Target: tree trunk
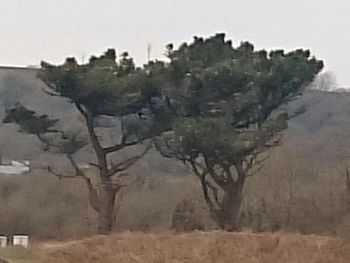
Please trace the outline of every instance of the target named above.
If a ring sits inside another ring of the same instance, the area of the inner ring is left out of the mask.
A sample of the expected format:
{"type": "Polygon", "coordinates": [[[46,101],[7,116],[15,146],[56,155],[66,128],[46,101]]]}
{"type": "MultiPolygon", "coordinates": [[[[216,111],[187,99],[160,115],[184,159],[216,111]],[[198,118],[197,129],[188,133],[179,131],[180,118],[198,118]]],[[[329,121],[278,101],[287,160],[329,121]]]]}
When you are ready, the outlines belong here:
{"type": "Polygon", "coordinates": [[[240,183],[236,181],[234,185],[228,186],[223,189],[223,197],[220,203],[218,208],[211,210],[211,213],[213,218],[221,229],[227,231],[240,231],[240,225],[239,221],[242,196],[243,182],[240,183]]]}
{"type": "Polygon", "coordinates": [[[240,229],[240,225],[239,221],[240,217],[240,210],[242,198],[242,192],[240,189],[236,189],[239,191],[232,190],[234,191],[231,191],[225,192],[224,197],[223,203],[221,209],[222,220],[221,225],[222,229],[228,231],[239,231],[240,229]]]}
{"type": "Polygon", "coordinates": [[[98,217],[98,233],[102,235],[107,235],[111,233],[113,227],[114,221],[114,208],[117,190],[112,186],[108,184],[106,184],[101,186],[99,197],[100,196],[99,214],[98,217]]]}

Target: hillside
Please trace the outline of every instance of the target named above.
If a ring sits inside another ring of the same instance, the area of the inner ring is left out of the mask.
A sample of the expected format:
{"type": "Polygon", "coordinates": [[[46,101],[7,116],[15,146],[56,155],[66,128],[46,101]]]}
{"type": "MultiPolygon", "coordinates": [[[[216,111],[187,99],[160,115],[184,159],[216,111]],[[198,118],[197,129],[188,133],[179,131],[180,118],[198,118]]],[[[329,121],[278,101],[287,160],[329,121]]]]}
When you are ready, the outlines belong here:
{"type": "MultiPolygon", "coordinates": [[[[350,137],[348,132],[350,127],[350,95],[346,93],[330,93],[314,90],[307,90],[302,97],[292,102],[287,108],[292,114],[305,108],[305,113],[293,117],[289,122],[289,127],[284,133],[281,146],[269,150],[269,157],[260,173],[248,180],[244,190],[241,221],[244,228],[264,230],[280,229],[284,231],[350,236],[348,193],[345,182],[345,168],[350,157],[350,137]]],[[[58,180],[42,169],[49,164],[56,170],[69,172],[70,166],[62,156],[45,152],[35,138],[18,132],[17,126],[0,124],[0,147],[2,157],[8,159],[26,159],[31,161],[33,172],[24,178],[14,176],[10,177],[0,176],[0,209],[5,216],[0,218],[0,233],[29,232],[39,238],[66,238],[86,236],[95,233],[96,215],[87,204],[86,189],[81,180],[58,180]],[[28,199],[32,203],[31,207],[27,207],[28,199]]],[[[194,177],[175,175],[188,175],[192,172],[182,164],[173,160],[165,159],[155,152],[151,152],[130,170],[130,174],[139,176],[141,179],[124,190],[119,199],[116,231],[135,230],[170,230],[171,220],[176,205],[186,199],[194,201],[196,212],[206,229],[213,229],[213,224],[207,213],[200,186],[194,177]]],[[[0,118],[4,116],[5,108],[12,106],[18,101],[35,111],[65,120],[59,124],[65,129],[78,129],[84,135],[82,120],[70,103],[62,99],[49,96],[42,91],[44,84],[35,77],[35,70],[26,70],[0,69],[0,118]]],[[[107,141],[118,139],[118,130],[101,128],[98,132],[107,141]]],[[[92,160],[91,150],[87,147],[75,157],[82,163],[92,160]]],[[[133,177],[128,181],[133,182],[133,177]]]]}
{"type": "MultiPolygon", "coordinates": [[[[45,86],[43,82],[36,78],[36,70],[30,69],[22,69],[0,68],[0,119],[4,117],[6,108],[10,108],[19,103],[41,114],[46,114],[53,118],[60,119],[59,125],[62,129],[76,131],[85,134],[83,120],[80,115],[72,105],[65,99],[49,96],[44,92],[45,86]]],[[[15,159],[30,160],[34,169],[39,169],[53,164],[57,167],[63,167],[68,166],[66,160],[58,155],[55,155],[42,151],[42,147],[35,137],[19,133],[18,128],[14,125],[4,125],[0,122],[0,156],[5,159],[15,159]]],[[[168,174],[177,171],[177,173],[183,173],[183,167],[175,163],[171,160],[165,160],[159,161],[160,155],[154,152],[147,155],[144,161],[139,162],[137,170],[141,170],[147,174],[152,174],[156,170],[158,174],[168,174]]],[[[118,130],[119,126],[117,121],[115,129],[107,129],[101,128],[98,132],[104,138],[106,143],[113,141],[118,140],[118,130]]],[[[92,158],[91,150],[87,148],[79,153],[76,157],[80,162],[84,163],[87,159],[92,158]]]]}
{"type": "Polygon", "coordinates": [[[302,114],[291,120],[287,132],[287,140],[297,148],[302,157],[314,162],[315,165],[333,167],[340,163],[344,164],[349,160],[350,154],[350,137],[349,133],[350,127],[350,93],[326,92],[314,90],[307,90],[300,99],[292,103],[293,107],[299,106],[304,106],[306,110],[304,114],[302,114]]]}
{"type": "MultiPolygon", "coordinates": [[[[298,155],[303,158],[310,158],[319,165],[331,166],[340,161],[345,162],[350,156],[350,137],[348,133],[350,126],[350,94],[344,93],[333,93],[314,90],[307,90],[302,97],[287,107],[292,111],[298,110],[298,108],[305,107],[305,113],[291,119],[288,129],[284,138],[285,144],[292,144],[298,148],[298,155]]],[[[9,108],[18,102],[40,113],[45,113],[52,117],[61,119],[60,125],[65,129],[82,129],[82,120],[71,104],[62,99],[49,96],[42,91],[45,87],[43,83],[37,79],[35,70],[27,69],[0,69],[0,118],[4,116],[5,108],[9,108]]],[[[34,162],[39,167],[53,158],[55,162],[61,159],[47,153],[43,153],[36,139],[18,133],[13,125],[4,127],[0,123],[0,142],[1,154],[4,158],[15,159],[28,159],[34,162]]],[[[171,173],[171,165],[167,165],[169,160],[160,159],[159,155],[151,154],[145,161],[139,164],[149,173],[154,173],[154,168],[161,173],[171,173]]],[[[80,155],[81,160],[85,159],[87,153],[80,155]]],[[[174,170],[178,171],[180,166],[175,166],[174,170]]],[[[111,133],[106,135],[111,138],[111,133]]]]}

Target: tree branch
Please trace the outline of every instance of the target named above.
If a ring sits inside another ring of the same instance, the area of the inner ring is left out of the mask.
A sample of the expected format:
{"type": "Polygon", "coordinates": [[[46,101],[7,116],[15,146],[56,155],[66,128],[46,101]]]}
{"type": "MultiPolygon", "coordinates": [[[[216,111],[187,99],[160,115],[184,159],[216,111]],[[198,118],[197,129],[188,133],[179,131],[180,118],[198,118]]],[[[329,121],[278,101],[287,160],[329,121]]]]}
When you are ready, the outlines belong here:
{"type": "Polygon", "coordinates": [[[60,93],[55,91],[54,92],[54,87],[51,85],[46,84],[48,83],[44,83],[52,90],[48,90],[44,88],[42,88],[42,90],[43,92],[50,96],[57,97],[62,97],[60,93]]]}
{"type": "Polygon", "coordinates": [[[235,187],[243,187],[245,179],[246,179],[247,171],[247,170],[243,168],[243,162],[242,160],[238,160],[234,165],[236,169],[237,173],[237,180],[235,182],[235,187]]]}
{"type": "Polygon", "coordinates": [[[198,176],[200,178],[204,176],[208,173],[208,169],[203,169],[205,168],[201,166],[200,165],[200,164],[193,159],[194,158],[190,158],[186,161],[191,164],[190,165],[196,176],[198,176]],[[199,166],[202,170],[202,172],[200,172],[197,166],[199,166]]]}
{"type": "Polygon", "coordinates": [[[99,169],[100,169],[100,166],[99,165],[92,162],[90,162],[89,165],[90,165],[99,169]]]}
{"type": "Polygon", "coordinates": [[[103,150],[104,154],[107,154],[118,151],[130,146],[133,146],[139,143],[138,141],[134,142],[131,142],[127,143],[122,141],[122,143],[114,145],[114,146],[102,148],[102,152],[103,150]]]}
{"type": "Polygon", "coordinates": [[[78,177],[84,178],[83,179],[88,189],[89,197],[89,202],[90,204],[96,212],[99,212],[100,200],[98,193],[96,189],[93,185],[92,180],[88,177],[86,175],[78,166],[73,158],[70,154],[66,154],[68,160],[69,160],[75,171],[75,175],[67,176],[68,175],[63,175],[54,171],[53,170],[50,166],[47,168],[49,172],[60,179],[74,179],[78,177]]]}
{"type": "Polygon", "coordinates": [[[215,205],[209,194],[209,188],[212,192],[213,198],[217,206],[219,206],[219,203],[218,192],[217,188],[210,183],[206,178],[209,172],[209,170],[202,167],[202,172],[200,172],[197,166],[201,166],[201,165],[193,160],[191,157],[188,161],[190,164],[196,176],[200,179],[205,200],[209,206],[210,210],[214,210],[215,209],[215,205]]]}
{"type": "Polygon", "coordinates": [[[245,176],[246,178],[251,177],[260,172],[264,167],[263,163],[262,165],[261,165],[257,168],[258,169],[250,173],[247,173],[245,176]]]}
{"type": "Polygon", "coordinates": [[[84,178],[85,174],[78,166],[73,158],[71,154],[66,154],[67,158],[70,162],[75,171],[76,176],[83,176],[84,178]]]}
{"type": "Polygon", "coordinates": [[[78,102],[74,102],[74,104],[80,113],[84,116],[86,123],[87,128],[91,143],[95,151],[98,161],[99,165],[99,169],[103,172],[102,175],[107,172],[108,168],[106,157],[106,155],[103,150],[103,149],[94,129],[94,125],[93,118],[90,112],[86,109],[79,103],[78,102]]]}
{"type": "Polygon", "coordinates": [[[118,173],[128,169],[129,168],[135,163],[148,153],[152,146],[150,145],[146,147],[146,148],[141,154],[137,155],[122,161],[116,164],[112,164],[112,166],[108,169],[107,174],[108,177],[111,177],[118,173]]]}
{"type": "Polygon", "coordinates": [[[222,163],[223,171],[226,175],[226,177],[227,181],[232,183],[233,181],[234,183],[234,179],[231,171],[231,165],[229,164],[222,163]]]}
{"type": "Polygon", "coordinates": [[[218,190],[215,186],[210,183],[211,182],[206,181],[207,186],[209,187],[212,192],[213,198],[218,208],[219,206],[220,208],[220,203],[219,199],[218,190]]]}
{"type": "MultiPolygon", "coordinates": [[[[139,140],[131,142],[127,142],[127,138],[130,134],[131,133],[127,133],[123,135],[120,143],[116,144],[115,145],[110,147],[106,147],[102,149],[105,155],[106,154],[107,154],[121,150],[127,147],[136,145],[140,143],[142,141],[140,140],[139,140]]],[[[123,128],[122,129],[123,131],[123,128]]]]}
{"type": "Polygon", "coordinates": [[[256,174],[262,170],[264,166],[265,161],[267,160],[269,156],[268,154],[263,158],[257,161],[256,160],[257,156],[261,153],[257,152],[251,157],[247,164],[245,168],[246,178],[249,177],[250,177],[256,174]],[[254,167],[258,167],[256,170],[250,173],[247,173],[254,167]]]}
{"type": "Polygon", "coordinates": [[[211,177],[217,185],[221,187],[221,188],[225,188],[227,181],[221,176],[217,174],[213,168],[215,166],[209,160],[209,158],[204,154],[203,154],[205,165],[206,166],[211,177]]]}
{"type": "Polygon", "coordinates": [[[216,173],[213,169],[210,169],[209,172],[210,176],[214,181],[216,184],[222,188],[225,188],[227,184],[227,180],[226,180],[221,176],[216,173]]]}

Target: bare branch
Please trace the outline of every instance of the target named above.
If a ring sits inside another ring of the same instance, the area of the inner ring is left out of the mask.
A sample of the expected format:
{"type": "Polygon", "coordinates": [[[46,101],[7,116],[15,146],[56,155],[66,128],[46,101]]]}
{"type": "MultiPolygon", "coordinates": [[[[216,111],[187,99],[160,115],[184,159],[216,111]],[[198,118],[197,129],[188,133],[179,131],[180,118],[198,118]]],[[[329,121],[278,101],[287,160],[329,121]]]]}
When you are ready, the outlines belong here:
{"type": "Polygon", "coordinates": [[[80,113],[87,119],[89,119],[91,117],[88,113],[86,109],[84,109],[84,108],[80,103],[76,102],[74,104],[80,113]]]}
{"type": "Polygon", "coordinates": [[[99,169],[100,169],[100,166],[97,164],[90,162],[89,165],[90,165],[99,169]]]}
{"type": "Polygon", "coordinates": [[[152,146],[150,145],[145,148],[145,149],[141,154],[137,155],[122,161],[116,164],[112,164],[111,168],[108,169],[107,176],[109,177],[113,176],[118,173],[128,169],[129,168],[135,163],[148,153],[152,146]]]}
{"type": "Polygon", "coordinates": [[[256,159],[260,153],[258,153],[251,157],[251,158],[248,164],[245,169],[246,174],[246,178],[253,176],[261,171],[264,167],[264,165],[266,161],[269,157],[269,154],[268,154],[264,157],[259,160],[256,160],[256,159]],[[250,173],[248,173],[250,169],[251,170],[255,167],[257,167],[258,168],[250,173]]]}
{"type": "Polygon", "coordinates": [[[264,166],[262,163],[256,170],[250,173],[248,173],[244,176],[247,178],[251,177],[260,172],[264,167],[264,166]]]}
{"type": "Polygon", "coordinates": [[[225,188],[227,184],[227,180],[222,176],[218,175],[213,169],[209,169],[209,173],[211,178],[214,180],[217,185],[223,188],[225,188]]]}
{"type": "Polygon", "coordinates": [[[238,160],[238,161],[234,163],[234,167],[236,168],[237,174],[237,179],[234,183],[236,188],[237,187],[243,187],[243,185],[245,181],[247,173],[247,169],[244,169],[243,166],[243,162],[242,160],[238,160]]]}
{"type": "MultiPolygon", "coordinates": [[[[136,145],[140,143],[141,142],[140,140],[129,142],[127,142],[127,139],[130,134],[131,133],[125,133],[127,134],[123,134],[121,141],[121,142],[110,147],[106,147],[102,149],[105,155],[111,153],[121,150],[127,147],[136,145]]],[[[123,128],[122,129],[123,131],[123,128]]]]}
{"type": "Polygon", "coordinates": [[[197,162],[192,158],[191,158],[188,160],[187,161],[190,165],[196,176],[199,176],[197,177],[201,178],[207,174],[208,172],[208,170],[203,167],[197,162]],[[200,172],[197,166],[199,166],[202,170],[202,172],[200,172]]]}
{"type": "Polygon", "coordinates": [[[201,184],[203,193],[205,200],[208,205],[210,210],[212,211],[215,207],[215,206],[212,201],[209,195],[208,187],[210,187],[210,185],[206,180],[205,176],[201,176],[203,177],[200,177],[201,184]]]}
{"type": "Polygon", "coordinates": [[[215,202],[217,206],[220,206],[219,196],[218,193],[218,189],[209,182],[207,181],[206,183],[208,187],[209,187],[212,192],[213,197],[215,202]]]}
{"type": "Polygon", "coordinates": [[[53,86],[49,86],[46,82],[46,85],[50,87],[50,90],[46,89],[47,88],[42,88],[42,91],[48,95],[50,96],[57,97],[62,97],[60,93],[55,91],[54,92],[54,88],[53,86]]]}
{"type": "Polygon", "coordinates": [[[231,165],[229,164],[222,163],[224,164],[222,164],[224,172],[226,175],[226,177],[227,181],[232,182],[234,182],[234,180],[231,170],[231,165]]]}
{"type": "Polygon", "coordinates": [[[218,192],[217,188],[208,181],[206,177],[209,173],[209,169],[206,169],[197,162],[192,159],[194,158],[192,158],[188,160],[188,161],[194,172],[196,176],[200,179],[204,196],[205,199],[211,211],[215,209],[215,205],[219,206],[219,203],[218,192]],[[215,204],[209,194],[209,189],[210,189],[212,193],[215,204]],[[203,171],[199,171],[198,167],[200,167],[203,171]]]}
{"type": "Polygon", "coordinates": [[[133,146],[139,143],[139,141],[135,141],[137,142],[128,142],[130,143],[123,142],[119,144],[114,145],[114,146],[102,148],[102,152],[103,150],[104,154],[107,154],[112,153],[123,149],[130,146],[133,146]]]}
{"type": "Polygon", "coordinates": [[[75,174],[78,176],[83,176],[84,178],[85,174],[78,166],[73,158],[71,154],[66,154],[67,158],[70,162],[75,171],[75,174]]]}
{"type": "Polygon", "coordinates": [[[107,164],[106,155],[104,152],[100,142],[94,128],[94,123],[92,114],[84,106],[77,102],[74,102],[74,104],[80,113],[84,116],[87,128],[91,143],[95,151],[98,161],[100,168],[99,166],[100,171],[101,169],[105,169],[106,170],[108,166],[107,164]]]}
{"type": "Polygon", "coordinates": [[[207,180],[206,177],[207,174],[202,174],[204,175],[200,177],[200,179],[202,187],[202,191],[204,195],[205,200],[208,205],[210,210],[213,211],[218,207],[220,206],[219,196],[218,193],[218,189],[207,180]],[[209,189],[211,192],[212,197],[210,197],[209,189]]]}

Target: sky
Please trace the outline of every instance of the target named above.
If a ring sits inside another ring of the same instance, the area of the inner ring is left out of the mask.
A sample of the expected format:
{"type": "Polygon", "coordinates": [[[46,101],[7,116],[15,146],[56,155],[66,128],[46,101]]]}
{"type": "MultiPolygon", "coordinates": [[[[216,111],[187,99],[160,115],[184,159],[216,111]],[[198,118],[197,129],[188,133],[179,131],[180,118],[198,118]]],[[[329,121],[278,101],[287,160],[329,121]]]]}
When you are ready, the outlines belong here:
{"type": "Polygon", "coordinates": [[[163,59],[166,44],[171,43],[178,45],[185,41],[190,41],[193,36],[209,36],[219,32],[225,32],[235,45],[247,40],[255,44],[257,49],[266,49],[283,48],[289,50],[297,48],[308,48],[316,56],[325,61],[327,71],[334,71],[339,86],[350,86],[350,74],[348,74],[350,57],[350,0],[215,0],[97,0],[0,0],[0,65],[37,65],[43,60],[53,63],[62,63],[67,56],[74,56],[80,61],[86,60],[93,54],[97,55],[111,47],[116,48],[118,52],[128,51],[139,65],[147,61],[147,44],[152,43],[151,58],[163,59]]]}

